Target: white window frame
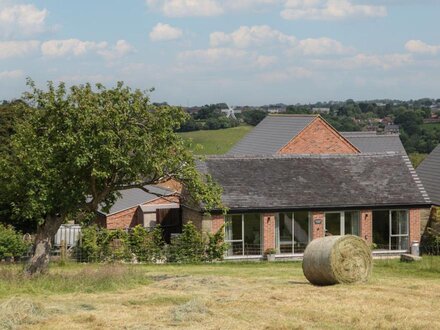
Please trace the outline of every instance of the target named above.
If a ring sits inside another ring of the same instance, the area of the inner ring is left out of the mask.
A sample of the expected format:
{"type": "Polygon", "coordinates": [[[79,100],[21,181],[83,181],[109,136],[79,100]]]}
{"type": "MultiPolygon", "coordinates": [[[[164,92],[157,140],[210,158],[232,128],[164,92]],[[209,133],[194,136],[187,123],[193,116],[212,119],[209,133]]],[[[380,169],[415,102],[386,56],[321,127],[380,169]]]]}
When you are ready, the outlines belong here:
{"type": "MultiPolygon", "coordinates": [[[[296,253],[295,250],[295,211],[291,212],[280,212],[276,214],[275,229],[275,239],[277,254],[285,256],[285,255],[296,254],[301,254],[304,252],[296,253]],[[281,241],[280,240],[279,223],[280,225],[280,213],[291,214],[292,228],[292,242],[291,240],[292,248],[292,253],[281,253],[280,248],[281,241]]],[[[311,218],[311,212],[307,210],[308,220],[308,244],[311,241],[313,228],[311,218]]]]}
{"type": "Polygon", "coordinates": [[[409,242],[410,232],[410,225],[409,210],[403,209],[394,209],[392,210],[388,210],[389,212],[389,248],[387,248],[391,251],[405,251],[409,250],[410,246],[410,240],[409,242]],[[405,212],[406,216],[406,234],[393,234],[392,231],[392,212],[405,212]],[[407,237],[408,239],[408,245],[406,250],[393,250],[391,249],[392,243],[392,238],[395,237],[407,237]]]}
{"type": "Polygon", "coordinates": [[[243,256],[246,257],[261,256],[263,253],[264,233],[263,218],[262,214],[257,213],[253,213],[259,215],[260,220],[259,225],[260,223],[260,248],[261,254],[257,255],[248,255],[243,252],[245,252],[245,248],[244,235],[245,235],[244,228],[245,228],[244,224],[244,220],[245,214],[233,214],[226,215],[225,228],[224,227],[225,233],[225,243],[242,243],[242,254],[240,255],[227,255],[228,251],[226,251],[226,257],[228,258],[232,258],[237,257],[239,258],[243,256]],[[241,239],[237,240],[238,239],[232,240],[227,240],[226,237],[227,233],[226,232],[228,224],[226,223],[231,222],[232,222],[231,218],[234,216],[238,216],[239,215],[241,216],[241,229],[242,227],[241,239]]]}
{"type": "MultiPolygon", "coordinates": [[[[410,220],[409,216],[410,214],[409,209],[390,209],[386,210],[373,210],[373,212],[388,211],[388,229],[390,233],[389,232],[388,239],[388,249],[383,249],[384,252],[387,253],[390,251],[395,252],[404,252],[409,250],[411,246],[411,242],[409,241],[410,233],[410,220]],[[400,211],[404,211],[406,215],[406,233],[405,235],[399,234],[391,234],[393,233],[392,212],[398,212],[400,211]],[[392,250],[391,247],[391,238],[394,237],[408,237],[408,246],[406,250],[392,250]]],[[[373,220],[373,224],[371,225],[374,225],[374,217],[373,220]]],[[[375,251],[380,253],[380,249],[379,251],[375,251]]],[[[374,240],[373,243],[375,243],[374,240]]]]}
{"type": "Polygon", "coordinates": [[[348,212],[357,212],[358,216],[357,218],[358,224],[358,228],[359,232],[358,235],[360,236],[361,232],[360,234],[361,222],[360,224],[361,218],[361,212],[358,210],[350,210],[348,211],[333,211],[325,212],[324,217],[324,229],[325,233],[327,232],[326,223],[326,215],[329,214],[340,214],[340,235],[346,235],[345,230],[345,213],[348,212]]]}

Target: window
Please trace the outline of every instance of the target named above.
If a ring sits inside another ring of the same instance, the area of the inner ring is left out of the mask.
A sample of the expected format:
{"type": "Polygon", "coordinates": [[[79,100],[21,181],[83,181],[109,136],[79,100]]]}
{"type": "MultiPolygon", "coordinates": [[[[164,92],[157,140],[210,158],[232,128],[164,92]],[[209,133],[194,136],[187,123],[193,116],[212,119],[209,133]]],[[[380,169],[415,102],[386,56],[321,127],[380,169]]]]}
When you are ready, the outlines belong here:
{"type": "Polygon", "coordinates": [[[228,215],[225,224],[225,242],[229,244],[230,247],[227,252],[227,256],[262,255],[262,249],[261,245],[262,241],[262,223],[260,214],[241,214],[239,215],[228,215]]]}
{"type": "Polygon", "coordinates": [[[283,254],[302,253],[309,242],[311,230],[310,229],[309,212],[305,211],[300,212],[286,213],[279,213],[276,220],[276,246],[279,253],[283,254]]]}
{"type": "Polygon", "coordinates": [[[373,241],[376,245],[377,249],[388,250],[408,250],[409,246],[409,227],[408,210],[379,210],[377,211],[373,211],[373,241]]]}
{"type": "Polygon", "coordinates": [[[331,212],[325,213],[325,230],[326,236],[343,235],[360,235],[359,226],[359,220],[360,218],[359,211],[346,211],[344,212],[331,212]]]}

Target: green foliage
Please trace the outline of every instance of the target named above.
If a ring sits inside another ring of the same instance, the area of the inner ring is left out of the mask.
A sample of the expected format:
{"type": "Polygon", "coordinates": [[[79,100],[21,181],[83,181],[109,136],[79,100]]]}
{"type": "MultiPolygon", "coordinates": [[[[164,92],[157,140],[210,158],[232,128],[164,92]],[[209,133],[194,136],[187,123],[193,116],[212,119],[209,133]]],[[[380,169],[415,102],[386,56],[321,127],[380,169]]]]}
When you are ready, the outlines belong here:
{"type": "Polygon", "coordinates": [[[416,152],[414,153],[409,154],[409,157],[411,161],[414,168],[417,168],[420,164],[427,156],[427,154],[421,154],[416,152]]]}
{"type": "Polygon", "coordinates": [[[271,255],[276,254],[276,249],[273,248],[269,248],[265,250],[265,255],[271,255]]]}
{"type": "Polygon", "coordinates": [[[94,262],[99,261],[101,253],[100,252],[101,248],[98,244],[98,238],[99,234],[97,226],[91,226],[89,227],[83,227],[81,230],[81,242],[77,246],[77,256],[81,258],[82,260],[87,261],[94,262]]]}
{"type": "Polygon", "coordinates": [[[142,226],[138,224],[131,232],[129,238],[129,244],[131,252],[134,254],[139,262],[155,262],[164,258],[162,247],[163,249],[164,244],[162,240],[162,229],[157,225],[153,230],[149,230],[142,226]]]}
{"type": "Polygon", "coordinates": [[[20,257],[28,251],[29,244],[24,241],[20,232],[16,232],[12,226],[7,226],[0,224],[0,260],[4,258],[11,257],[20,257]]]}
{"type": "Polygon", "coordinates": [[[267,112],[260,110],[249,110],[251,111],[246,111],[242,113],[242,117],[244,122],[249,125],[255,126],[259,124],[267,115],[267,112]]]}
{"type": "MultiPolygon", "coordinates": [[[[48,82],[46,91],[38,89],[33,81],[27,80],[30,91],[23,96],[29,106],[24,111],[23,119],[14,124],[14,132],[10,139],[9,153],[0,156],[0,205],[11,205],[14,224],[28,219],[43,228],[45,236],[51,237],[68,217],[96,212],[102,203],[108,207],[114,203],[118,190],[131,186],[142,186],[170,179],[174,179],[185,185],[188,192],[196,201],[204,202],[207,208],[221,206],[220,188],[210,180],[196,170],[193,154],[186,148],[186,144],[176,132],[189,116],[179,108],[166,105],[155,106],[150,103],[148,92],[133,90],[119,82],[116,87],[109,89],[98,83],[94,88],[89,84],[66,88],[64,83],[55,84],[48,82]]],[[[125,254],[125,248],[115,254],[118,258],[125,254]]]]}
{"type": "Polygon", "coordinates": [[[80,260],[92,262],[126,260],[131,260],[131,255],[129,243],[129,236],[124,230],[108,230],[104,228],[99,228],[95,226],[91,226],[89,227],[83,227],[81,234],[81,244],[79,244],[77,251],[77,256],[80,260]]]}
{"type": "Polygon", "coordinates": [[[205,250],[204,244],[203,240],[202,235],[193,224],[190,222],[183,226],[182,233],[173,239],[169,248],[167,260],[170,262],[187,263],[196,263],[200,262],[204,260],[205,250]]]}
{"type": "Polygon", "coordinates": [[[209,233],[207,235],[207,241],[205,251],[205,260],[210,262],[223,260],[224,255],[228,248],[228,244],[224,242],[224,226],[222,226],[217,232],[213,234],[209,233]]]}

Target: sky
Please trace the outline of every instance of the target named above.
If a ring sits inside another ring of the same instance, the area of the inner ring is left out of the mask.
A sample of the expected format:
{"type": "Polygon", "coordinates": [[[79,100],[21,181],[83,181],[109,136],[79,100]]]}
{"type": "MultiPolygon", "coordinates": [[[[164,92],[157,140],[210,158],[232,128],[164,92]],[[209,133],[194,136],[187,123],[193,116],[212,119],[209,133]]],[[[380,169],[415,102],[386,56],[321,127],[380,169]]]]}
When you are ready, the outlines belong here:
{"type": "Polygon", "coordinates": [[[401,99],[440,98],[440,0],[124,0],[44,0],[24,1],[0,0],[0,100],[18,98],[27,90],[25,77],[30,77],[42,88],[47,81],[62,81],[69,85],[98,82],[110,87],[123,80],[130,87],[144,90],[155,89],[151,94],[151,101],[187,106],[224,102],[234,105],[257,105],[279,103],[289,104],[336,100],[401,99]]]}

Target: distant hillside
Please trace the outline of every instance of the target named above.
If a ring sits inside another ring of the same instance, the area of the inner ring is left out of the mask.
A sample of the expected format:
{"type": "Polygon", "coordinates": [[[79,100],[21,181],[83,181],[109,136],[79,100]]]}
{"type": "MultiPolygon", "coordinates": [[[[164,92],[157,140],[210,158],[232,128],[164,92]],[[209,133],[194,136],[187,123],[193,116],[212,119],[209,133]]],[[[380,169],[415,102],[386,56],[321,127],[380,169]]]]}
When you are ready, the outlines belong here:
{"type": "Polygon", "coordinates": [[[226,129],[212,130],[206,130],[180,133],[186,140],[192,140],[192,144],[191,148],[196,154],[205,155],[223,154],[227,152],[253,128],[253,126],[242,125],[240,126],[226,129]],[[199,150],[196,145],[201,145],[199,150]]]}

